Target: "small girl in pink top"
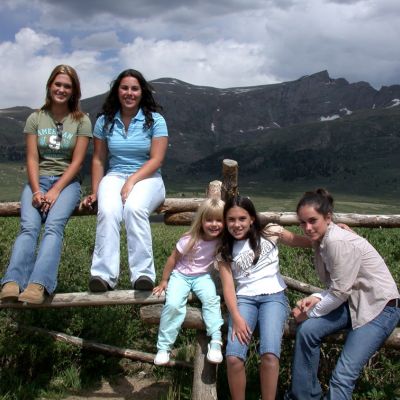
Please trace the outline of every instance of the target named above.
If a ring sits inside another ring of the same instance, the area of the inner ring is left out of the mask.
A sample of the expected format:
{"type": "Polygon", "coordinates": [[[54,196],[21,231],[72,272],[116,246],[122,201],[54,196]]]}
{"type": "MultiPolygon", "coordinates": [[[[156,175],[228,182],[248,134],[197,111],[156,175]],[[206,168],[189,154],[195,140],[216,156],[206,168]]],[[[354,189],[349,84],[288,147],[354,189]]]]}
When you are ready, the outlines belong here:
{"type": "Polygon", "coordinates": [[[169,362],[171,348],[175,341],[186,314],[186,305],[189,293],[193,291],[202,303],[202,314],[207,330],[207,334],[211,339],[208,349],[207,358],[209,362],[217,364],[223,360],[221,349],[222,344],[221,327],[223,323],[220,306],[220,298],[217,294],[215,285],[210,274],[223,229],[223,215],[224,201],[216,199],[206,199],[199,208],[189,231],[181,237],[172,253],[166,262],[160,283],[153,290],[153,294],[160,296],[166,289],[166,300],[163,309],[159,329],[157,345],[158,351],[153,364],[163,365],[169,362]]]}

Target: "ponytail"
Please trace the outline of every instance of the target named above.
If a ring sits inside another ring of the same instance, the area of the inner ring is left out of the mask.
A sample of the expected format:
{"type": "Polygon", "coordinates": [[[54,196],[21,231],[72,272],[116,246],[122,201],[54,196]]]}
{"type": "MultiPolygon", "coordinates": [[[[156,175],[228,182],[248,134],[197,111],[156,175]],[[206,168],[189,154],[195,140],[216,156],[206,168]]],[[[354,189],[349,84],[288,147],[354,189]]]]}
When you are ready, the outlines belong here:
{"type": "Polygon", "coordinates": [[[318,213],[324,216],[331,214],[333,214],[334,206],[334,201],[332,196],[325,188],[319,188],[313,191],[305,192],[301,199],[299,201],[297,205],[296,212],[298,213],[300,209],[304,206],[313,206],[318,213]]]}

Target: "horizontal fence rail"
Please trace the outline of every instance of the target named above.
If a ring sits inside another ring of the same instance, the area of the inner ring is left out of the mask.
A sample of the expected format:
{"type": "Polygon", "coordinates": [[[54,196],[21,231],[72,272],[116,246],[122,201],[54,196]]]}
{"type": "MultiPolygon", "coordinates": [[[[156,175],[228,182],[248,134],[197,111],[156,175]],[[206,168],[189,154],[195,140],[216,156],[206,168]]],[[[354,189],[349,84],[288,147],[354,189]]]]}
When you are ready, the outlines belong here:
{"type": "MultiPolygon", "coordinates": [[[[155,212],[164,215],[164,222],[168,225],[190,225],[194,215],[199,206],[206,198],[167,198],[161,206],[155,212]]],[[[388,215],[362,214],[352,213],[334,213],[334,221],[337,223],[344,223],[352,227],[389,228],[396,228],[400,227],[400,214],[388,215]]],[[[272,212],[260,212],[259,214],[263,223],[276,223],[285,226],[291,226],[299,224],[296,213],[292,212],[272,212]]],[[[20,202],[4,202],[0,204],[0,217],[20,217],[20,202]]],[[[96,215],[97,211],[95,209],[91,210],[77,206],[72,216],[77,216],[96,215]]]]}
{"type": "MultiPolygon", "coordinates": [[[[222,163],[222,181],[216,180],[210,182],[206,191],[206,196],[203,198],[168,198],[157,208],[156,213],[164,216],[164,223],[168,225],[190,225],[192,221],[193,217],[199,206],[206,198],[215,197],[221,198],[224,200],[238,194],[238,163],[234,160],[225,159],[222,163]]],[[[352,227],[391,228],[396,228],[400,227],[400,215],[367,215],[352,213],[334,213],[334,221],[338,223],[344,223],[352,227]]],[[[259,214],[263,224],[272,223],[276,223],[285,226],[299,225],[299,223],[295,212],[273,212],[260,212],[259,214]]],[[[20,216],[20,202],[4,202],[0,204],[0,217],[16,217],[20,216]]],[[[72,216],[96,215],[97,209],[89,209],[77,206],[72,216]]]]}

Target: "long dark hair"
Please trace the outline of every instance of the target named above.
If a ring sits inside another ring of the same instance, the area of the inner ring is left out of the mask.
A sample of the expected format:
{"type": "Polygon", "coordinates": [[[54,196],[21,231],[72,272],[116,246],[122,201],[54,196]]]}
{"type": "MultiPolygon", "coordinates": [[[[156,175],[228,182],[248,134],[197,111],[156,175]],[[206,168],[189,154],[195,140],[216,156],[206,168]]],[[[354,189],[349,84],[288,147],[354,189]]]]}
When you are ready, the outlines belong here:
{"type": "Polygon", "coordinates": [[[302,197],[299,201],[296,208],[296,213],[298,214],[300,209],[304,206],[312,206],[317,212],[325,217],[333,214],[334,208],[334,201],[332,196],[326,189],[322,188],[318,188],[317,190],[305,192],[302,197]]]}
{"type": "Polygon", "coordinates": [[[156,102],[153,96],[153,88],[145,79],[143,75],[138,71],[133,69],[128,69],[121,72],[115,80],[111,83],[110,90],[102,107],[102,111],[99,115],[105,115],[105,129],[110,126],[110,131],[115,115],[121,107],[118,95],[118,89],[123,78],[128,77],[132,77],[137,79],[142,91],[142,97],[139,106],[143,111],[145,118],[144,129],[150,129],[154,122],[152,115],[152,112],[157,112],[162,110],[162,106],[156,102]]]}
{"type": "Polygon", "coordinates": [[[247,238],[249,241],[250,246],[254,253],[253,266],[257,263],[259,258],[261,249],[260,246],[260,241],[263,229],[253,203],[248,197],[242,197],[238,195],[228,199],[225,204],[223,213],[224,221],[224,228],[222,238],[222,243],[220,249],[221,257],[227,262],[232,262],[232,255],[233,245],[235,241],[234,237],[228,231],[226,218],[229,210],[236,206],[242,208],[247,211],[250,216],[254,220],[249,230],[247,238]]]}
{"type": "Polygon", "coordinates": [[[45,104],[40,108],[47,111],[51,110],[52,102],[50,90],[51,85],[59,74],[63,74],[67,75],[71,79],[72,85],[72,94],[68,102],[68,107],[73,119],[78,120],[82,118],[84,114],[80,109],[80,102],[81,94],[80,81],[77,73],[74,68],[68,65],[62,64],[55,67],[51,73],[48,79],[46,86],[46,93],[45,104]]]}

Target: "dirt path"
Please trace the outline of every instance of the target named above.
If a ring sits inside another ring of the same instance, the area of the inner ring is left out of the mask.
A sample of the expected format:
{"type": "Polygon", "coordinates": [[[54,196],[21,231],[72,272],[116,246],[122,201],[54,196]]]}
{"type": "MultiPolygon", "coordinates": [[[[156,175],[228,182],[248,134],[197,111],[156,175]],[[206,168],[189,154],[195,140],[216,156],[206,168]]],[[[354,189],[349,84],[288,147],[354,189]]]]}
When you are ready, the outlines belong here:
{"type": "Polygon", "coordinates": [[[166,396],[170,387],[170,383],[166,380],[157,380],[152,376],[143,371],[131,376],[122,376],[111,381],[102,381],[101,386],[90,389],[86,389],[70,395],[64,398],[64,400],[154,400],[159,399],[162,395],[166,396]]]}
{"type": "Polygon", "coordinates": [[[146,378],[141,379],[129,377],[123,377],[114,382],[103,382],[101,387],[82,391],[77,394],[66,397],[63,400],[134,400],[154,400],[159,398],[162,394],[167,395],[170,384],[165,381],[155,381],[154,379],[146,378]]]}

